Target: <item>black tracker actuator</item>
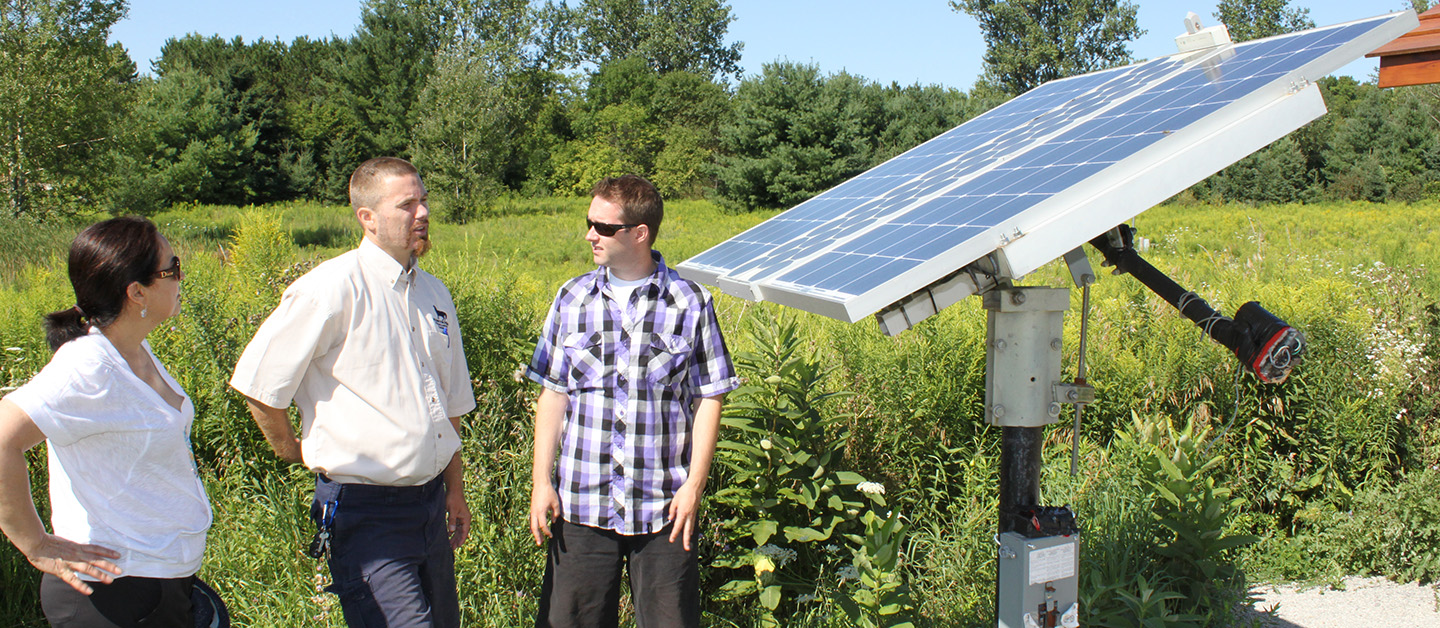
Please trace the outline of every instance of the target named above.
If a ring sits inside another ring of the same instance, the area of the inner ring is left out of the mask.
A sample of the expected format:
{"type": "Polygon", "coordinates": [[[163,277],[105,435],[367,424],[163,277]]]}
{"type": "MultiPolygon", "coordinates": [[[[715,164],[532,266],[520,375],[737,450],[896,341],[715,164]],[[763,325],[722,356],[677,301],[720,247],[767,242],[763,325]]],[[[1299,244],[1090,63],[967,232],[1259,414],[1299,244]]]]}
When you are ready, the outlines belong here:
{"type": "Polygon", "coordinates": [[[1238,309],[1233,319],[1220,315],[1195,293],[1185,289],[1141,258],[1133,246],[1133,228],[1124,224],[1092,240],[1090,244],[1100,251],[1108,265],[1131,275],[1203,329],[1207,335],[1233,352],[1246,367],[1264,383],[1281,383],[1287,379],[1292,369],[1298,365],[1305,349],[1304,335],[1254,301],[1247,302],[1238,309]]]}

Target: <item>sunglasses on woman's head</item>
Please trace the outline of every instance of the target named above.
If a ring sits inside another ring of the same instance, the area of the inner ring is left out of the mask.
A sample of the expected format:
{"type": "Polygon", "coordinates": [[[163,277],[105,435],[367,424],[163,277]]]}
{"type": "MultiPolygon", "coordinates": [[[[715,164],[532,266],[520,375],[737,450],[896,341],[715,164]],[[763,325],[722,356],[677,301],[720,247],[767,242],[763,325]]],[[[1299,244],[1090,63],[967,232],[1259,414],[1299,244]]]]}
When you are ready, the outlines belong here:
{"type": "Polygon", "coordinates": [[[594,230],[598,235],[606,237],[611,237],[622,230],[637,227],[641,223],[631,224],[613,224],[596,222],[587,218],[586,222],[589,228],[594,230]]]}
{"type": "Polygon", "coordinates": [[[181,264],[179,256],[173,257],[171,266],[156,271],[153,276],[162,279],[177,276],[181,271],[181,264]]]}

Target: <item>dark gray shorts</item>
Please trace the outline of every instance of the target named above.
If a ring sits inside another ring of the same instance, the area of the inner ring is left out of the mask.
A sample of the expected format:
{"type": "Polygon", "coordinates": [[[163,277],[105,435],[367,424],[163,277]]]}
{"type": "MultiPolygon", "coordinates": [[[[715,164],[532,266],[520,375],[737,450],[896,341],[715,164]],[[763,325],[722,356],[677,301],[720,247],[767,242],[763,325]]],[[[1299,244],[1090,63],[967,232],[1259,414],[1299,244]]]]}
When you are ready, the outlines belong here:
{"type": "Polygon", "coordinates": [[[441,477],[417,487],[395,487],[337,483],[319,475],[311,511],[312,520],[318,520],[323,502],[339,498],[335,514],[329,563],[333,582],[328,590],[338,596],[349,628],[457,628],[460,624],[453,555],[446,526],[445,491],[441,477]]]}
{"type": "Polygon", "coordinates": [[[195,624],[191,607],[191,592],[194,577],[167,579],[136,577],[117,577],[111,584],[89,583],[94,593],[89,596],[80,593],[54,575],[44,574],[41,581],[41,601],[44,614],[52,627],[63,628],[193,628],[195,624]]]}
{"type": "Polygon", "coordinates": [[[557,519],[551,526],[553,537],[550,541],[536,624],[537,628],[612,628],[618,625],[620,586],[623,568],[628,568],[637,628],[698,628],[700,615],[698,563],[695,551],[685,551],[682,541],[669,542],[670,526],[653,534],[624,535],[608,530],[568,523],[557,519]]]}

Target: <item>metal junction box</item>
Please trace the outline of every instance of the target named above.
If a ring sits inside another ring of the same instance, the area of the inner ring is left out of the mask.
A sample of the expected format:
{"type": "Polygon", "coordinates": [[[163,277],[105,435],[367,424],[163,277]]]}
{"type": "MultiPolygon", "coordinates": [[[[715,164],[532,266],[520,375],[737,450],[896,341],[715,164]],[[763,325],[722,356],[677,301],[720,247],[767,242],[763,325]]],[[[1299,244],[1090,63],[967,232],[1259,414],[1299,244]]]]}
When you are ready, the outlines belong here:
{"type": "Polygon", "coordinates": [[[999,534],[997,595],[998,601],[997,615],[999,628],[1078,628],[1078,569],[1079,535],[1030,538],[1011,532],[999,534]]]}

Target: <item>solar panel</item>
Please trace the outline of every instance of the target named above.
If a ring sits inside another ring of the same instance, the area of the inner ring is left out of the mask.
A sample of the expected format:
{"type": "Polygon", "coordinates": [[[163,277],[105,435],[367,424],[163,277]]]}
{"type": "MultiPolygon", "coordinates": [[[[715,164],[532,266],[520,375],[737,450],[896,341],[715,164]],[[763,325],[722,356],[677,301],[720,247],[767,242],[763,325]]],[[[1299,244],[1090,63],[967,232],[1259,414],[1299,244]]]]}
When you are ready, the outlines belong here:
{"type": "Polygon", "coordinates": [[[678,265],[679,273],[745,299],[773,301],[850,322],[880,312],[881,328],[893,334],[979,289],[976,280],[963,280],[978,259],[991,271],[1017,279],[1324,114],[1324,105],[1314,81],[1413,28],[1416,18],[1408,11],[1244,43],[1224,45],[1046,83],[678,265]]]}

